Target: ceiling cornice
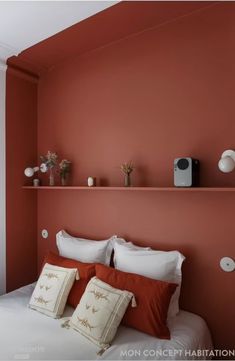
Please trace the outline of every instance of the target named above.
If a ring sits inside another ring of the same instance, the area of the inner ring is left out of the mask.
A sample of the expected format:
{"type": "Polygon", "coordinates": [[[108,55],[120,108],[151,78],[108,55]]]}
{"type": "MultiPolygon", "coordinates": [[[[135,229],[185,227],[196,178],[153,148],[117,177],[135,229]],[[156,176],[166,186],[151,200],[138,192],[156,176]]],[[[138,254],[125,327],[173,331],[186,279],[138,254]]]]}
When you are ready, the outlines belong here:
{"type": "Polygon", "coordinates": [[[68,1],[64,0],[60,1],[47,1],[43,3],[39,1],[8,1],[0,1],[0,58],[1,62],[5,62],[9,58],[17,55],[36,44],[41,42],[77,23],[82,21],[112,6],[118,2],[117,0],[104,1],[68,1]],[[45,24],[42,24],[44,20],[45,24]]]}
{"type": "Polygon", "coordinates": [[[2,69],[5,65],[6,67],[6,62],[8,58],[14,55],[18,55],[20,52],[20,50],[12,47],[7,44],[0,42],[0,66],[2,69]]]}

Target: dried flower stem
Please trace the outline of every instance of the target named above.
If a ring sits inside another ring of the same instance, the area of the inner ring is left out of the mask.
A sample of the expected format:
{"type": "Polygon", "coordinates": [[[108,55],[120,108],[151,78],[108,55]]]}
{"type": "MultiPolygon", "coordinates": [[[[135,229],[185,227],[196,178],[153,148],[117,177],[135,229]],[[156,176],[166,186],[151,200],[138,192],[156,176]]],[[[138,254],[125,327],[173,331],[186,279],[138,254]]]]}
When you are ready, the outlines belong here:
{"type": "Polygon", "coordinates": [[[133,162],[127,162],[129,163],[124,163],[121,165],[121,169],[123,173],[128,175],[131,174],[134,169],[134,167],[132,163],[133,162]]]}

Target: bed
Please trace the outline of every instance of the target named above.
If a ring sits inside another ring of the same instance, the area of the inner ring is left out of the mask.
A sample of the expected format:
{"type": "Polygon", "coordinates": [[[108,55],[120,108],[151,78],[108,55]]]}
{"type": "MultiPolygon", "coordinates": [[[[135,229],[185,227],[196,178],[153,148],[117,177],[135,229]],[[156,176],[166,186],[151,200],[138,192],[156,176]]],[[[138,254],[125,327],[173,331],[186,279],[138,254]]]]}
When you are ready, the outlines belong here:
{"type": "MultiPolygon", "coordinates": [[[[97,355],[99,348],[75,331],[61,327],[62,320],[58,319],[53,319],[28,308],[27,306],[34,287],[34,283],[0,297],[0,360],[91,360],[95,359],[114,360],[173,360],[206,359],[205,354],[201,356],[195,350],[209,350],[213,349],[210,333],[204,320],[200,317],[196,315],[182,310],[169,324],[171,332],[171,340],[160,340],[137,331],[123,326],[119,327],[118,332],[111,347],[100,356],[97,355]]],[[[74,310],[70,307],[66,307],[64,317],[69,317],[74,310]]]]}

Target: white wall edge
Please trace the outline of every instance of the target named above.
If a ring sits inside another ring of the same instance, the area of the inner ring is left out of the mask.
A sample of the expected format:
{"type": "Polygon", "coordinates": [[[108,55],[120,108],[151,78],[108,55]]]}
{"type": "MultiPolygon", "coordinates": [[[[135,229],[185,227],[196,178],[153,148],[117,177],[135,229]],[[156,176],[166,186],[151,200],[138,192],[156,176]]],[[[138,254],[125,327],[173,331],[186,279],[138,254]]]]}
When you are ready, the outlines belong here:
{"type": "Polygon", "coordinates": [[[4,72],[5,70],[6,72],[7,67],[6,63],[0,58],[0,70],[4,72]]]}
{"type": "Polygon", "coordinates": [[[18,49],[14,49],[0,42],[0,295],[6,293],[6,109],[6,74],[7,66],[6,62],[9,57],[14,55],[18,55],[19,51],[18,49]]]}
{"type": "Polygon", "coordinates": [[[6,105],[6,71],[7,67],[5,62],[0,59],[0,171],[0,232],[0,294],[4,294],[6,291],[6,148],[6,123],[5,119],[6,113],[5,109],[6,105]]]}

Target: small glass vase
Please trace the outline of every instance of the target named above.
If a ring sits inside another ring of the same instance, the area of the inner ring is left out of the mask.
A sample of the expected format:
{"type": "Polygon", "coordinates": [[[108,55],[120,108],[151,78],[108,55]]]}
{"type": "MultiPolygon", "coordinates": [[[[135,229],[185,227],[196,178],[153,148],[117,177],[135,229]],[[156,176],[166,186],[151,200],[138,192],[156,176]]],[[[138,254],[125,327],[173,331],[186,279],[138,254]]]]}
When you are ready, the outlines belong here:
{"type": "Polygon", "coordinates": [[[61,175],[61,185],[63,186],[67,186],[68,184],[68,174],[64,174],[66,175],[61,175]]]}
{"type": "Polygon", "coordinates": [[[126,187],[130,187],[131,185],[131,180],[130,173],[127,174],[125,174],[124,181],[125,188],[126,187]]]}
{"type": "Polygon", "coordinates": [[[55,186],[55,177],[54,173],[53,168],[50,168],[49,171],[49,185],[51,186],[55,186]]]}

